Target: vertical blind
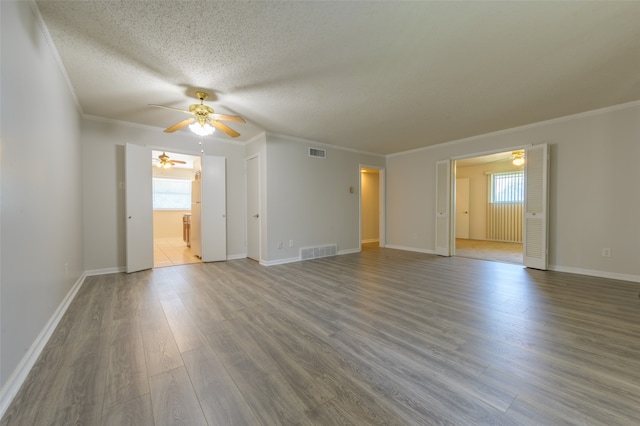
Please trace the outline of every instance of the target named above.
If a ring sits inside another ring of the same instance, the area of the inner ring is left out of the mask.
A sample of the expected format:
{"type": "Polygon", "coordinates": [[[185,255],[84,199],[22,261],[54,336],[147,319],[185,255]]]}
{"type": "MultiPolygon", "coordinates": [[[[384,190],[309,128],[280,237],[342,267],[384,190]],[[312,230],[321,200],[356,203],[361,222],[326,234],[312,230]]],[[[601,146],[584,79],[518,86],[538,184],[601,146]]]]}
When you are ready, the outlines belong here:
{"type": "Polygon", "coordinates": [[[523,214],[524,190],[524,173],[521,171],[510,172],[494,173],[489,176],[489,191],[490,195],[489,199],[487,217],[487,239],[497,241],[518,242],[522,242],[523,214]]]}
{"type": "Polygon", "coordinates": [[[508,172],[494,173],[490,175],[491,179],[491,198],[490,203],[522,203],[524,200],[524,171],[514,171],[512,172],[508,172]]]}

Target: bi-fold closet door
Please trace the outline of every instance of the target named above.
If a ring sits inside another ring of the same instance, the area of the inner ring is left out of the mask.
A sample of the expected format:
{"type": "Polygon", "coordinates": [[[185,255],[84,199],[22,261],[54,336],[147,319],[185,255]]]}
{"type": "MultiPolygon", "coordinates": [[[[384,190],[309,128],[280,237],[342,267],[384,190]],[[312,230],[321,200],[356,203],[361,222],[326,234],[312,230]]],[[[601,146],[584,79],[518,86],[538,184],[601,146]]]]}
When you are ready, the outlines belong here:
{"type": "MultiPolygon", "coordinates": [[[[130,273],[153,268],[153,210],[152,189],[151,148],[134,144],[127,143],[125,149],[126,227],[126,272],[130,273]]],[[[202,197],[201,202],[201,258],[203,262],[224,261],[227,257],[226,222],[226,159],[222,157],[202,155],[201,160],[202,197]]]]}

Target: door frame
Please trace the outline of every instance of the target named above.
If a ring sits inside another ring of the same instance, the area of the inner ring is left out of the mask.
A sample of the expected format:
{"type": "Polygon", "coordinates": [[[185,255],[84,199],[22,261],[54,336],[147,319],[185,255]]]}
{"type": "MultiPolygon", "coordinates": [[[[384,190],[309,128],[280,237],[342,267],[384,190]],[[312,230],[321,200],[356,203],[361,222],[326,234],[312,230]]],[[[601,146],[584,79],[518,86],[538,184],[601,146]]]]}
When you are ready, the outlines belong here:
{"type": "MultiPolygon", "coordinates": [[[[529,144],[521,145],[510,147],[500,148],[488,151],[479,152],[458,156],[450,157],[451,165],[451,175],[452,183],[451,187],[452,207],[450,210],[450,215],[449,240],[454,243],[450,245],[449,256],[455,256],[455,237],[456,233],[455,224],[456,217],[455,194],[456,186],[455,182],[456,176],[456,161],[471,158],[480,157],[488,155],[512,151],[525,150],[537,145],[529,144]]],[[[526,178],[526,169],[525,171],[525,180],[526,178]]]]}
{"type": "Polygon", "coordinates": [[[249,258],[262,263],[262,215],[263,217],[261,209],[262,205],[261,200],[262,195],[261,190],[261,170],[260,153],[255,154],[245,158],[245,212],[246,216],[245,220],[246,252],[247,257],[249,257],[249,218],[252,214],[249,210],[248,200],[249,192],[248,169],[249,161],[255,159],[257,162],[257,186],[258,224],[257,246],[258,248],[258,259],[249,258]]]}
{"type": "Polygon", "coordinates": [[[379,247],[386,247],[386,171],[385,167],[368,165],[364,164],[359,164],[358,171],[358,249],[360,252],[362,245],[362,188],[361,169],[366,168],[378,170],[379,174],[379,247]]]}
{"type": "MultiPolygon", "coordinates": [[[[151,151],[160,151],[186,155],[201,158],[206,154],[201,151],[196,152],[187,150],[177,149],[171,147],[156,145],[150,145],[144,144],[142,145],[131,143],[131,145],[136,145],[148,150],[149,152],[149,159],[151,159],[151,151]]],[[[151,265],[150,269],[153,269],[153,224],[151,221],[151,241],[150,245],[151,265]]],[[[149,172],[149,185],[152,185],[153,176],[150,167],[149,172]]],[[[211,155],[214,157],[220,157],[224,159],[225,163],[225,175],[226,173],[226,156],[221,156],[211,155]]],[[[153,205],[149,205],[151,218],[153,218],[153,205]]],[[[128,246],[128,236],[125,235],[125,247],[128,246]]],[[[225,234],[229,225],[225,222],[225,234]]],[[[125,194],[125,212],[127,208],[126,197],[125,194]]],[[[125,164],[126,166],[127,156],[125,151],[125,164]]],[[[228,255],[226,247],[226,241],[225,244],[225,253],[228,255]]],[[[225,176],[225,192],[227,185],[225,176]]],[[[125,269],[128,271],[128,265],[125,265],[125,269]]],[[[128,221],[127,216],[125,216],[125,221],[128,221]]],[[[205,172],[203,168],[202,173],[205,172]]],[[[226,205],[226,198],[225,200],[225,207],[226,205]]],[[[152,196],[150,192],[150,197],[152,196]]],[[[226,217],[226,210],[225,215],[226,217]]]]}

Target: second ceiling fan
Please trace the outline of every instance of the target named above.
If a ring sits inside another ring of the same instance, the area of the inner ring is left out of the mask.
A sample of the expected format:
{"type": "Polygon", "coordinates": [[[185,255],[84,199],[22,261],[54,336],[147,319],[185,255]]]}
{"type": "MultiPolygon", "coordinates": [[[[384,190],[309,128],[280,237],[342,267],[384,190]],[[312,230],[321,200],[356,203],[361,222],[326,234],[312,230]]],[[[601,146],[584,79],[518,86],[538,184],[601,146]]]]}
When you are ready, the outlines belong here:
{"type": "Polygon", "coordinates": [[[150,106],[165,108],[174,110],[193,115],[194,116],[179,122],[164,130],[163,132],[172,133],[188,125],[193,132],[199,135],[204,136],[211,134],[215,128],[222,131],[231,137],[237,137],[241,135],[236,131],[220,121],[225,121],[241,123],[247,122],[242,117],[235,115],[219,114],[214,112],[213,108],[203,104],[204,100],[208,99],[208,94],[204,92],[196,92],[196,95],[200,101],[200,104],[193,104],[189,106],[189,110],[185,110],[167,106],[154,104],[150,104],[150,106]]]}
{"type": "Polygon", "coordinates": [[[172,167],[176,165],[177,164],[187,164],[185,161],[172,159],[165,153],[167,152],[163,152],[162,154],[158,156],[158,159],[153,159],[153,161],[156,165],[157,167],[167,169],[172,167]]]}

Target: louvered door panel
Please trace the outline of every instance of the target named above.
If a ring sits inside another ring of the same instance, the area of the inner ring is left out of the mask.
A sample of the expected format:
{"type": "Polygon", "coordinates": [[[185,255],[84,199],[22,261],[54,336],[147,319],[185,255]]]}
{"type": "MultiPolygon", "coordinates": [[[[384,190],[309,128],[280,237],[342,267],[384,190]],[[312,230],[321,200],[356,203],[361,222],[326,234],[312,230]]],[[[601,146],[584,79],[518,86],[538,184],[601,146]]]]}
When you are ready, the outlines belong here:
{"type": "Polygon", "coordinates": [[[534,146],[526,150],[525,175],[525,203],[524,226],[524,266],[539,269],[547,269],[548,219],[548,144],[534,146]]]}

